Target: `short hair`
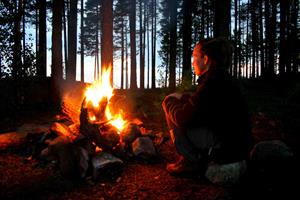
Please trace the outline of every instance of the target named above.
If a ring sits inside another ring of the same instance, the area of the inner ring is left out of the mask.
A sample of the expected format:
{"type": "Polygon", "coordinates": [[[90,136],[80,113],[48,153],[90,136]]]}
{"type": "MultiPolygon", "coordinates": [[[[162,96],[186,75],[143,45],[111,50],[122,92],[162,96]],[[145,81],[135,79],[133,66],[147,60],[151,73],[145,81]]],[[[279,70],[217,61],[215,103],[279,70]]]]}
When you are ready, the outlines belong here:
{"type": "Polygon", "coordinates": [[[196,44],[195,49],[196,51],[199,48],[201,54],[204,54],[208,56],[215,64],[213,67],[228,69],[231,65],[232,59],[233,46],[232,45],[228,40],[223,37],[216,37],[218,38],[209,39],[205,39],[201,40],[196,44]]]}

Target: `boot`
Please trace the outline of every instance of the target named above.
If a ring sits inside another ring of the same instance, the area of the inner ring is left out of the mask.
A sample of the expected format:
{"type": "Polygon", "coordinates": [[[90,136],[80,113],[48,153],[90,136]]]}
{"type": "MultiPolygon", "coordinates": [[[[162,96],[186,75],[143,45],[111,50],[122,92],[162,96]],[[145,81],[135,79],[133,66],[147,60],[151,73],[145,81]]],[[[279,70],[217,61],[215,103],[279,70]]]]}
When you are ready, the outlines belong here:
{"type": "Polygon", "coordinates": [[[191,175],[195,174],[195,175],[199,173],[200,168],[199,164],[195,162],[192,162],[188,160],[182,156],[181,156],[178,161],[174,163],[168,164],[166,168],[170,175],[177,176],[191,175]]]}

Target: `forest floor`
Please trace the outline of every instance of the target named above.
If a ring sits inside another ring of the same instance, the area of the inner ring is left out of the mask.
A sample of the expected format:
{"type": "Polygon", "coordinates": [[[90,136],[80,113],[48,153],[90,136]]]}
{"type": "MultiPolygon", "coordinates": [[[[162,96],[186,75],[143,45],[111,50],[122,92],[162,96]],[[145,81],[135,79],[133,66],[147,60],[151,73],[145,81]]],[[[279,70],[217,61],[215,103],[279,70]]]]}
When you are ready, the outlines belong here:
{"type": "MultiPolygon", "coordinates": [[[[41,165],[39,161],[20,151],[0,151],[0,199],[101,199],[163,199],[167,200],[184,199],[218,200],[225,199],[292,199],[298,199],[299,193],[295,182],[299,173],[295,163],[290,163],[282,168],[275,166],[273,172],[261,172],[255,175],[246,173],[245,177],[238,184],[229,186],[222,186],[210,183],[202,177],[181,178],[170,176],[165,169],[167,163],[175,161],[178,156],[169,139],[157,147],[158,157],[152,161],[134,160],[126,160],[121,175],[113,179],[102,178],[104,180],[75,182],[63,178],[56,167],[52,165],[41,165]]],[[[296,161],[299,157],[300,137],[300,82],[291,82],[284,84],[280,82],[268,83],[261,81],[246,81],[241,84],[247,100],[252,118],[252,132],[256,141],[282,139],[294,152],[296,161]]],[[[146,128],[158,132],[166,132],[166,126],[160,104],[166,92],[159,90],[151,90],[137,95],[138,102],[135,108],[140,111],[146,128]]],[[[14,128],[7,126],[18,126],[24,123],[44,123],[52,120],[56,113],[50,112],[34,112],[29,115],[25,115],[14,122],[6,123],[10,119],[4,119],[0,124],[0,132],[7,131],[14,128]]]]}

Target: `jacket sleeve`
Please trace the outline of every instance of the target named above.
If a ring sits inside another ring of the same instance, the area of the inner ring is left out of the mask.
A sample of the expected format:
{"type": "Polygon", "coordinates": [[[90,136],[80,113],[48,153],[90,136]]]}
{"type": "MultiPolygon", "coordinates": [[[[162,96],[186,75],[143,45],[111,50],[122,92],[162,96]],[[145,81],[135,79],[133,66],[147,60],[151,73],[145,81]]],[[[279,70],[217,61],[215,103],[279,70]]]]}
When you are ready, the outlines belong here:
{"type": "Polygon", "coordinates": [[[194,111],[197,109],[200,102],[199,94],[199,90],[191,96],[184,96],[180,99],[179,99],[172,97],[167,96],[164,100],[162,105],[165,113],[174,124],[179,127],[183,127],[187,124],[186,123],[190,121],[193,116],[194,111]]]}

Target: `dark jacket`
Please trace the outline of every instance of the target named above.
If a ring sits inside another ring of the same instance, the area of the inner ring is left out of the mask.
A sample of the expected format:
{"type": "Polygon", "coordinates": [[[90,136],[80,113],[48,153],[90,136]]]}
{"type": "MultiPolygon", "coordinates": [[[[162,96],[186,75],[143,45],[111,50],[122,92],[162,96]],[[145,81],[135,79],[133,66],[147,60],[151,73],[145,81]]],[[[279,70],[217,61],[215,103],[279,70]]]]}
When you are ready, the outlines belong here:
{"type": "Polygon", "coordinates": [[[225,71],[211,71],[213,70],[207,72],[199,78],[197,90],[190,96],[185,96],[179,100],[171,97],[164,100],[165,107],[173,123],[183,130],[189,128],[205,127],[213,131],[216,135],[221,144],[221,149],[215,155],[218,160],[238,160],[242,158],[247,158],[252,145],[250,121],[249,115],[245,101],[238,87],[231,78],[225,71]]]}

